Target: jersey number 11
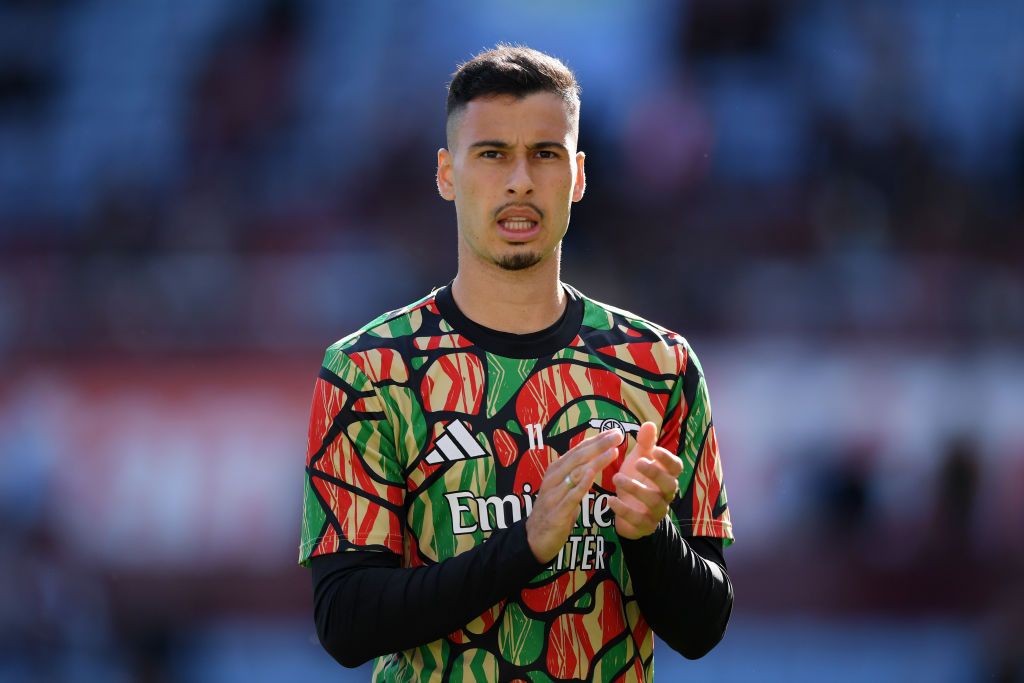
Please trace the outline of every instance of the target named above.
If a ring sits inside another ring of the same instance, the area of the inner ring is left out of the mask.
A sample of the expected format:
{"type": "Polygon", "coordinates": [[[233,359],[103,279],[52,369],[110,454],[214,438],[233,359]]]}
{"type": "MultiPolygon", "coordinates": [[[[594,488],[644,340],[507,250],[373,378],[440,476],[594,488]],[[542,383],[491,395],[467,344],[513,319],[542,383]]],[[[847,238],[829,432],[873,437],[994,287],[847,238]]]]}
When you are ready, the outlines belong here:
{"type": "Polygon", "coordinates": [[[529,440],[529,450],[542,449],[544,446],[542,428],[541,424],[527,424],[526,428],[529,440]]]}

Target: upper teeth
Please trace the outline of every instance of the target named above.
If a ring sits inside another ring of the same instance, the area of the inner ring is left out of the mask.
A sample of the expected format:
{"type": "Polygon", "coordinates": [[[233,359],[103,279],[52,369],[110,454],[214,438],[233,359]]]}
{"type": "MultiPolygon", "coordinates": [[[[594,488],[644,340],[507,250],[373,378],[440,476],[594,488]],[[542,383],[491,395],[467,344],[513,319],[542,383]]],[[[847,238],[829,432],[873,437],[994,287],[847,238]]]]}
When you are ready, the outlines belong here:
{"type": "Polygon", "coordinates": [[[529,227],[533,224],[532,220],[520,218],[509,218],[504,221],[505,227],[515,229],[524,229],[529,227]]]}

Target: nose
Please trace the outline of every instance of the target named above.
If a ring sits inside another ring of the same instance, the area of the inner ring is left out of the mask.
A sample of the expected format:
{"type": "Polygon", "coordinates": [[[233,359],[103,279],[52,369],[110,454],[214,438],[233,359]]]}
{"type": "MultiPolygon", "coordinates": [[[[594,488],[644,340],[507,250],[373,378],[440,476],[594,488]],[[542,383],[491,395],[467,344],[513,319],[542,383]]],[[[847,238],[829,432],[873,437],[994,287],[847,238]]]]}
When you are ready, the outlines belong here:
{"type": "Polygon", "coordinates": [[[512,166],[507,180],[506,193],[511,196],[525,196],[533,193],[534,186],[527,159],[518,159],[512,166]]]}

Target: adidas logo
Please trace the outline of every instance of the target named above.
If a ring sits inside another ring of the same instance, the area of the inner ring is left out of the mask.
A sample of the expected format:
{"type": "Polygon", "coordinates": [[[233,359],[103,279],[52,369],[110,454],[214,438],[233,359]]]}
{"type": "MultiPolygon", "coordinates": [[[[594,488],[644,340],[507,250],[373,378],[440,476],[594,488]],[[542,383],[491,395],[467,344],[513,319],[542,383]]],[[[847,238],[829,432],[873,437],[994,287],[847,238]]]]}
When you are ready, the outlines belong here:
{"type": "Polygon", "coordinates": [[[455,420],[446,426],[443,433],[435,442],[435,448],[430,451],[425,459],[428,464],[438,464],[465,459],[483,457],[487,455],[486,451],[472,436],[464,424],[460,420],[455,420]]]}

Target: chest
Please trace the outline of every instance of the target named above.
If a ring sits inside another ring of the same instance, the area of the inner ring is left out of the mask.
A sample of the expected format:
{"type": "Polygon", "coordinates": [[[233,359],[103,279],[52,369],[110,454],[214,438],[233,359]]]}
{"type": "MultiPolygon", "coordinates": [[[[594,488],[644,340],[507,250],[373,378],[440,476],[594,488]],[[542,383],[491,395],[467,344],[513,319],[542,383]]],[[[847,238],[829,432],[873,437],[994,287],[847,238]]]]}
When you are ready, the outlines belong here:
{"type": "MultiPolygon", "coordinates": [[[[397,439],[407,478],[407,524],[418,545],[432,561],[446,558],[482,542],[491,532],[508,526],[528,515],[549,464],[584,439],[610,427],[622,427],[628,437],[619,454],[623,457],[642,421],[661,423],[674,383],[653,382],[623,368],[616,368],[587,353],[551,359],[512,359],[457,351],[422,365],[410,380],[410,417],[397,439]]],[[[596,523],[609,515],[597,508],[603,492],[610,489],[611,468],[605,481],[600,477],[588,501],[594,509],[581,511],[581,523],[596,523]]]]}

